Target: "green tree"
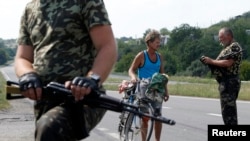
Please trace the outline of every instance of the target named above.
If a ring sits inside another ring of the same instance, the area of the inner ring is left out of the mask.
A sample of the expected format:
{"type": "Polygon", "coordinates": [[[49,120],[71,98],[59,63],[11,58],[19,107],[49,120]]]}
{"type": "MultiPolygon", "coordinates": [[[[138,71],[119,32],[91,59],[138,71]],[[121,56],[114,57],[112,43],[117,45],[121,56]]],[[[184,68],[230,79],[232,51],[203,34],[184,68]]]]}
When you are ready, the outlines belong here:
{"type": "Polygon", "coordinates": [[[3,50],[5,49],[0,48],[0,65],[2,65],[6,63],[8,59],[8,57],[5,51],[3,50]]]}
{"type": "Polygon", "coordinates": [[[171,32],[170,37],[169,43],[167,45],[168,50],[177,58],[176,63],[177,63],[176,67],[176,71],[179,72],[179,71],[183,71],[190,65],[192,61],[196,60],[200,55],[202,51],[202,49],[199,44],[199,40],[202,36],[202,32],[201,29],[194,27],[192,27],[187,24],[184,24],[179,27],[177,27],[171,32]]]}
{"type": "Polygon", "coordinates": [[[159,52],[160,52],[163,58],[164,64],[164,72],[169,74],[173,75],[177,73],[177,66],[178,68],[177,64],[178,65],[176,56],[173,55],[172,52],[164,48],[160,48],[159,52]]]}
{"type": "MultiPolygon", "coordinates": [[[[218,33],[219,29],[226,26],[232,29],[234,33],[236,41],[239,42],[243,49],[243,61],[250,61],[250,32],[249,34],[250,26],[250,12],[247,12],[242,15],[232,18],[227,21],[222,21],[207,28],[200,29],[199,27],[193,27],[187,24],[183,24],[175,28],[171,31],[169,31],[165,28],[160,29],[160,33],[163,35],[169,35],[170,37],[166,45],[162,46],[158,51],[163,55],[164,61],[166,64],[164,69],[166,73],[173,75],[177,74],[180,75],[184,74],[192,76],[200,76],[211,77],[210,70],[199,62],[199,58],[203,55],[205,55],[215,59],[220,52],[222,48],[219,44],[218,37],[218,33]]],[[[145,35],[152,29],[146,29],[143,35],[143,38],[139,39],[128,38],[120,38],[121,42],[118,42],[119,50],[119,57],[117,70],[122,72],[127,71],[129,62],[125,62],[130,59],[132,60],[137,53],[142,50],[146,49],[146,46],[144,42],[145,35]],[[139,40],[141,44],[137,44],[139,40]]],[[[250,68],[243,65],[241,70],[243,74],[241,77],[247,78],[247,68],[250,68]]]]}
{"type": "Polygon", "coordinates": [[[171,32],[166,28],[161,28],[160,30],[160,34],[163,35],[169,35],[171,32]]]}
{"type": "Polygon", "coordinates": [[[130,53],[129,54],[123,55],[123,56],[120,60],[120,61],[116,63],[114,71],[117,72],[127,72],[133,60],[134,56],[134,54],[130,53]]]}
{"type": "Polygon", "coordinates": [[[250,79],[250,62],[245,60],[243,61],[242,62],[240,72],[240,77],[242,80],[249,81],[250,79]]]}

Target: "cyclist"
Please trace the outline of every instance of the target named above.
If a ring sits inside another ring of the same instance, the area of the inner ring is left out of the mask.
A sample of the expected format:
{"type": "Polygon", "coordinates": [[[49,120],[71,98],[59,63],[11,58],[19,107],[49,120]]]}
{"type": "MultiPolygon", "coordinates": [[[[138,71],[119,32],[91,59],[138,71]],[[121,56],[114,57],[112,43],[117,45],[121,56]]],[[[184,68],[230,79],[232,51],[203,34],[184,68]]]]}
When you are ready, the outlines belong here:
{"type": "MultiPolygon", "coordinates": [[[[161,36],[159,32],[155,30],[152,30],[146,35],[145,40],[147,48],[147,49],[140,52],[136,55],[130,67],[128,72],[132,82],[136,83],[138,80],[138,78],[141,80],[140,85],[141,95],[142,97],[146,96],[145,94],[147,87],[143,87],[142,85],[142,81],[147,82],[143,80],[146,80],[151,79],[154,73],[164,73],[164,69],[162,56],[156,51],[158,50],[160,46],[161,36]],[[138,77],[137,76],[138,73],[138,77]]],[[[154,126],[155,134],[155,141],[160,141],[161,132],[162,128],[162,123],[157,121],[156,121],[154,126]]],[[[167,86],[167,84],[166,83],[165,87],[163,99],[165,101],[167,101],[169,97],[167,86]]],[[[147,123],[148,119],[145,118],[142,123],[142,129],[143,127],[147,128],[147,123]]],[[[145,141],[146,139],[146,134],[142,133],[142,140],[145,141]]],[[[159,115],[161,115],[161,106],[159,110],[159,115]]],[[[156,106],[154,108],[158,109],[160,107],[156,106]]]]}
{"type": "Polygon", "coordinates": [[[27,4],[21,20],[20,30],[18,40],[18,46],[15,61],[15,71],[19,79],[20,88],[22,95],[35,101],[34,107],[36,120],[35,141],[66,141],[79,140],[87,137],[89,132],[100,122],[106,111],[105,109],[96,108],[92,108],[85,105],[79,105],[78,101],[82,99],[94,89],[98,88],[104,90],[101,85],[105,81],[112,69],[117,57],[117,49],[110,21],[103,0],[77,0],[79,1],[67,0],[48,1],[40,0],[33,0],[27,4]],[[64,83],[67,88],[71,90],[76,102],[74,103],[68,103],[41,99],[42,95],[42,86],[47,84],[53,80],[60,83],[64,83]]]}

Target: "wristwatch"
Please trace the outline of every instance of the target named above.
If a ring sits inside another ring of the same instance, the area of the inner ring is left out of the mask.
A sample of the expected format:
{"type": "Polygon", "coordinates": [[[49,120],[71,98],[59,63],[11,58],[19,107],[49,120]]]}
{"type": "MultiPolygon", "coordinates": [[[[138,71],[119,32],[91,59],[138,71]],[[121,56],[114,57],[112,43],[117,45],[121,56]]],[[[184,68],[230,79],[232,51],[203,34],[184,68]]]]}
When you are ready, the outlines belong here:
{"type": "Polygon", "coordinates": [[[100,84],[100,76],[98,74],[92,73],[89,75],[90,78],[96,82],[96,85],[97,83],[99,88],[100,84]]]}

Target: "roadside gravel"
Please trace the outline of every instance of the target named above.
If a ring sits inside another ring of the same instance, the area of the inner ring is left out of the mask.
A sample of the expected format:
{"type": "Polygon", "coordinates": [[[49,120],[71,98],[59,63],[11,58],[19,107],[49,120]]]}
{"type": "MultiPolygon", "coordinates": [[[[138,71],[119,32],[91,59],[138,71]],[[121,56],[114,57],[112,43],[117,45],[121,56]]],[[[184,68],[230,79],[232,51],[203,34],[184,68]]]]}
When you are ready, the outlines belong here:
{"type": "Polygon", "coordinates": [[[34,141],[34,130],[35,124],[33,110],[33,105],[32,101],[24,98],[22,99],[17,99],[9,100],[10,105],[11,103],[11,108],[7,109],[0,110],[0,140],[3,141],[34,141]]]}

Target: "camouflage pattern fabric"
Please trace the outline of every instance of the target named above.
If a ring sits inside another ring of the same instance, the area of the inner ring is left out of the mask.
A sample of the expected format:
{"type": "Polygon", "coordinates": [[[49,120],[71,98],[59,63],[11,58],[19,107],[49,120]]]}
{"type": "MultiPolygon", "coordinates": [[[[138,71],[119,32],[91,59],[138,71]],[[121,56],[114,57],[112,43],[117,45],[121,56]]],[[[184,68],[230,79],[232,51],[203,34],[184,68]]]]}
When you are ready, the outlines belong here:
{"type": "Polygon", "coordinates": [[[241,82],[239,76],[239,72],[240,66],[242,59],[242,52],[239,51],[243,50],[237,42],[233,42],[232,44],[223,49],[217,58],[218,59],[218,61],[221,56],[229,54],[233,52],[241,52],[227,58],[228,59],[234,59],[235,61],[233,65],[231,67],[227,68],[223,68],[223,74],[222,71],[215,70],[215,73],[216,79],[219,84],[218,91],[219,89],[220,97],[221,109],[223,121],[225,125],[236,125],[238,124],[237,113],[237,108],[236,101],[240,90],[241,84],[241,82]]]}
{"type": "MultiPolygon", "coordinates": [[[[239,74],[240,64],[242,60],[242,52],[240,53],[238,53],[226,59],[234,59],[235,61],[235,62],[231,67],[227,68],[220,68],[223,69],[223,72],[219,71],[221,70],[216,69],[214,70],[214,74],[216,77],[217,78],[225,77],[228,76],[237,75],[239,74]]],[[[223,49],[220,53],[217,58],[217,60],[220,60],[221,56],[222,56],[233,53],[234,52],[238,52],[242,50],[241,46],[236,42],[233,42],[233,43],[223,49]]]]}
{"type": "Polygon", "coordinates": [[[71,80],[76,76],[84,76],[91,68],[96,55],[96,51],[89,35],[90,28],[96,25],[110,25],[110,23],[106,9],[102,0],[63,0],[32,0],[32,2],[28,3],[22,17],[21,22],[18,40],[18,44],[30,45],[34,47],[34,63],[33,65],[45,85],[51,81],[63,82],[66,80],[71,80]]]}
{"type": "Polygon", "coordinates": [[[149,84],[145,94],[148,98],[154,101],[156,101],[160,103],[162,103],[163,99],[165,95],[165,87],[168,82],[168,75],[159,73],[154,73],[152,77],[151,82],[149,84]]]}
{"type": "MultiPolygon", "coordinates": [[[[17,41],[19,45],[28,45],[34,47],[34,58],[33,67],[40,76],[43,83],[45,85],[52,81],[63,83],[67,80],[71,80],[77,76],[85,76],[92,67],[96,52],[92,41],[89,35],[89,32],[91,28],[97,25],[111,25],[103,0],[33,0],[27,4],[21,20],[19,36],[17,41]]],[[[83,105],[78,112],[83,112],[84,116],[80,119],[74,121],[75,114],[71,112],[72,109],[66,107],[64,102],[44,101],[39,101],[35,104],[36,128],[36,136],[39,141],[45,140],[48,141],[57,140],[64,141],[75,140],[81,138],[81,134],[76,135],[71,132],[77,132],[79,128],[75,128],[75,123],[80,123],[84,119],[86,125],[79,124],[79,127],[86,128],[87,132],[94,128],[101,120],[106,110],[95,108],[90,108],[83,105]]]]}
{"type": "Polygon", "coordinates": [[[49,102],[49,103],[45,105],[42,103],[37,102],[35,106],[35,113],[36,117],[40,117],[41,118],[37,118],[35,135],[36,139],[36,140],[43,141],[74,141],[82,139],[87,137],[88,136],[90,131],[99,123],[106,112],[106,110],[105,109],[95,108],[91,108],[87,106],[83,106],[79,104],[75,103],[63,103],[59,104],[56,102],[49,102]]]}
{"type": "Polygon", "coordinates": [[[221,81],[220,81],[218,89],[219,89],[220,94],[220,98],[222,117],[225,125],[236,125],[238,124],[237,113],[237,108],[236,101],[240,90],[241,84],[241,82],[239,78],[237,77],[233,78],[225,79],[221,81]]]}

